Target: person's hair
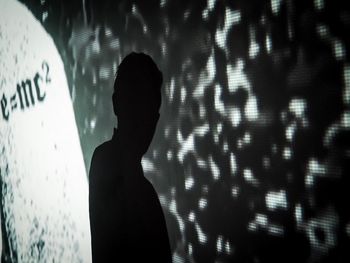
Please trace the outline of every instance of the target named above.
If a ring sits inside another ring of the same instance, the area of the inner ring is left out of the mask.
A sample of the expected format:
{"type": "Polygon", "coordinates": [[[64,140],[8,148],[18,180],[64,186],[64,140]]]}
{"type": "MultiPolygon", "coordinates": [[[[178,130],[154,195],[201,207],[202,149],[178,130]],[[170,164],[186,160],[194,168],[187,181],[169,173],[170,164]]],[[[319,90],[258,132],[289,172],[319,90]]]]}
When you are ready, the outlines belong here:
{"type": "Polygon", "coordinates": [[[116,94],[116,103],[123,101],[125,103],[118,103],[124,105],[131,105],[134,103],[138,103],[138,105],[151,105],[153,109],[159,110],[161,102],[161,87],[163,79],[162,74],[155,63],[150,56],[143,53],[138,53],[132,52],[123,59],[118,68],[114,86],[114,91],[116,94]]]}

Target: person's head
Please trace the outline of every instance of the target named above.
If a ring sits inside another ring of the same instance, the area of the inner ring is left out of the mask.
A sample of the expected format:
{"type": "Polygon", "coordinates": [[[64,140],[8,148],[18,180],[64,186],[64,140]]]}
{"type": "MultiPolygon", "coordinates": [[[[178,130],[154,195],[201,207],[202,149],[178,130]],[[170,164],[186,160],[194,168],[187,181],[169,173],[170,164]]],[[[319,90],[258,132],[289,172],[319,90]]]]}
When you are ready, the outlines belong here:
{"type": "Polygon", "coordinates": [[[130,140],[134,140],[142,152],[142,154],[146,151],[152,139],[159,116],[159,111],[161,103],[161,96],[162,74],[151,57],[143,53],[133,53],[126,56],[120,64],[117,71],[117,75],[114,84],[113,103],[114,112],[118,119],[118,129],[126,131],[130,140]]]}

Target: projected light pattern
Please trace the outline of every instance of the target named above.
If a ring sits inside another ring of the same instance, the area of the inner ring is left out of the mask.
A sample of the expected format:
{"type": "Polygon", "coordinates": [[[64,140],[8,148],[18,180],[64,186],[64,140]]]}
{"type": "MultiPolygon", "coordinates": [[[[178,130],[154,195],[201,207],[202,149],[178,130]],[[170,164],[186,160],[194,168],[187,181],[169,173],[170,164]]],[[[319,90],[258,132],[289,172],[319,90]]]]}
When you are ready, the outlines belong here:
{"type": "Polygon", "coordinates": [[[67,82],[61,57],[52,39],[39,22],[24,5],[14,0],[0,0],[0,7],[0,202],[1,244],[0,249],[1,262],[91,262],[90,235],[88,201],[88,187],[82,153],[67,82]]]}
{"type": "Polygon", "coordinates": [[[350,246],[350,222],[348,205],[350,181],[346,176],[350,172],[345,165],[349,160],[349,112],[350,90],[349,41],[346,35],[350,28],[350,11],[338,1],[276,1],[169,1],[157,1],[134,1],[59,3],[52,1],[33,1],[27,5],[52,35],[60,49],[68,76],[86,165],[88,170],[92,151],[98,144],[111,137],[114,118],[111,103],[111,97],[115,71],[122,58],[132,50],[147,52],[154,58],[164,73],[163,99],[160,122],[153,143],[143,162],[146,175],[156,188],[165,211],[175,262],[350,262],[346,248],[350,246]]]}

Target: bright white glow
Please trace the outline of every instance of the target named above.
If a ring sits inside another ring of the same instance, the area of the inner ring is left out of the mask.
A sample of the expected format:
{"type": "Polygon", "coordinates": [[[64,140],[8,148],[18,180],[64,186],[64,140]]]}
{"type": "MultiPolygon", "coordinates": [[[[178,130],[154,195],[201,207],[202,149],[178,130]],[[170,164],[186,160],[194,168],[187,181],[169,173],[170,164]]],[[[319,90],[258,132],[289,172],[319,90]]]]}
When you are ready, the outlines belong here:
{"type": "Polygon", "coordinates": [[[195,128],[194,132],[196,136],[202,137],[208,133],[209,131],[209,126],[208,124],[204,124],[204,125],[199,126],[195,128]]]}
{"type": "Polygon", "coordinates": [[[336,39],[337,40],[333,40],[333,51],[336,59],[339,60],[343,60],[345,57],[345,49],[344,45],[341,41],[336,39]]]}
{"type": "Polygon", "coordinates": [[[168,202],[166,196],[162,194],[157,195],[159,196],[159,200],[162,206],[162,207],[166,207],[168,204],[168,202]]]}
{"type": "Polygon", "coordinates": [[[231,153],[230,156],[230,163],[231,171],[231,175],[235,175],[235,174],[237,170],[237,166],[236,159],[234,153],[231,153]]]}
{"type": "Polygon", "coordinates": [[[176,213],[176,218],[179,225],[179,227],[181,232],[184,232],[185,228],[185,224],[182,218],[177,214],[176,213]]]}
{"type": "Polygon", "coordinates": [[[229,149],[229,147],[227,141],[224,141],[223,145],[223,149],[222,147],[224,153],[227,153],[229,149]]]}
{"type": "Polygon", "coordinates": [[[214,100],[214,104],[215,110],[219,113],[224,116],[225,114],[225,106],[221,99],[221,93],[222,89],[221,89],[220,85],[215,85],[215,91],[214,100]]]}
{"type": "Polygon", "coordinates": [[[216,68],[214,58],[214,51],[212,50],[211,54],[207,62],[205,69],[201,72],[199,77],[199,81],[196,87],[193,92],[193,97],[198,99],[203,97],[205,93],[205,89],[210,85],[213,83],[215,76],[216,72],[216,68]]]}
{"type": "Polygon", "coordinates": [[[325,135],[323,139],[324,145],[328,147],[329,147],[332,142],[335,135],[340,129],[341,128],[339,122],[335,122],[327,128],[325,135]]]}
{"type": "Polygon", "coordinates": [[[182,144],[184,141],[180,128],[179,130],[178,128],[177,133],[177,140],[179,144],[182,144]]]}
{"type": "Polygon", "coordinates": [[[249,222],[248,227],[247,227],[249,231],[251,231],[255,232],[257,229],[257,224],[253,221],[251,222],[249,222]]]}
{"type": "Polygon", "coordinates": [[[299,204],[298,203],[295,207],[295,218],[298,226],[299,225],[302,223],[302,216],[303,218],[302,211],[302,206],[299,204]]]}
{"type": "Polygon", "coordinates": [[[185,88],[183,87],[182,86],[180,93],[181,99],[181,101],[183,104],[186,98],[186,95],[187,93],[185,88]]]}
{"type": "Polygon", "coordinates": [[[281,0],[271,0],[271,8],[274,15],[277,15],[279,12],[280,8],[281,0]]]}
{"type": "Polygon", "coordinates": [[[223,248],[223,236],[219,235],[217,239],[216,248],[217,248],[217,252],[222,252],[223,248]]]}
{"type": "Polygon", "coordinates": [[[228,151],[228,145],[227,141],[224,141],[223,146],[222,144],[222,149],[224,153],[227,153],[228,151]]]}
{"type": "Polygon", "coordinates": [[[194,134],[190,134],[182,144],[180,151],[179,151],[177,156],[180,162],[183,162],[185,155],[189,153],[194,151],[194,134]]]}
{"type": "MultiPolygon", "coordinates": [[[[113,40],[109,42],[109,47],[112,49],[118,49],[120,44],[119,41],[119,40],[120,39],[117,38],[113,39],[113,40]]],[[[113,72],[116,72],[117,68],[115,68],[117,67],[113,68],[113,72]]]]}
{"type": "Polygon", "coordinates": [[[266,49],[268,53],[270,53],[272,48],[272,44],[271,37],[268,35],[266,35],[265,42],[266,49]]]}
{"type": "Polygon", "coordinates": [[[220,124],[217,124],[216,128],[217,126],[217,133],[220,134],[221,134],[223,127],[222,123],[218,123],[220,124]]]}
{"type": "Polygon", "coordinates": [[[202,13],[202,16],[203,20],[207,20],[208,19],[208,15],[209,15],[208,9],[204,9],[202,13]]]}
{"type": "Polygon", "coordinates": [[[308,163],[307,168],[307,173],[305,179],[305,185],[308,186],[312,186],[314,183],[314,177],[317,176],[324,176],[326,173],[326,165],[325,165],[321,163],[316,159],[315,158],[311,158],[308,163]]]}
{"type": "Polygon", "coordinates": [[[111,28],[110,28],[106,26],[104,29],[105,35],[107,37],[111,37],[113,35],[112,32],[111,28]]]}
{"type": "Polygon", "coordinates": [[[42,22],[45,22],[48,16],[48,12],[46,10],[44,13],[43,11],[42,18],[42,22]]]}
{"type": "Polygon", "coordinates": [[[208,168],[207,167],[207,162],[204,160],[200,158],[198,158],[197,157],[196,162],[199,168],[204,169],[208,168]]]}
{"type": "Polygon", "coordinates": [[[206,115],[206,110],[202,102],[201,104],[200,102],[199,107],[199,111],[200,115],[199,113],[201,119],[204,119],[206,115]]]}
{"type": "Polygon", "coordinates": [[[197,232],[198,239],[201,244],[205,244],[207,241],[207,237],[206,235],[202,230],[198,223],[195,223],[195,227],[197,232]]]}
{"type": "MultiPolygon", "coordinates": [[[[7,234],[20,262],[91,262],[91,246],[88,201],[88,184],[73,109],[63,63],[58,51],[51,37],[44,29],[40,23],[23,4],[13,0],[0,0],[0,77],[1,83],[0,94],[8,97],[17,94],[16,83],[28,80],[34,87],[35,78],[40,87],[42,97],[39,101],[39,91],[35,91],[35,104],[31,103],[30,107],[17,108],[11,111],[8,120],[4,121],[1,116],[0,133],[0,141],[4,147],[0,155],[1,180],[8,193],[2,195],[2,209],[5,217],[8,222],[7,234]],[[41,241],[44,245],[40,253],[35,253],[35,249],[41,241]],[[20,65],[16,64],[16,57],[20,65]]],[[[47,17],[44,12],[43,21],[47,17]]]]}
{"type": "MultiPolygon", "coordinates": [[[[175,251],[172,256],[172,261],[175,263],[184,263],[185,261],[185,259],[180,255],[179,254],[177,251],[175,251]]],[[[192,250],[191,251],[192,253],[192,250]]]]}
{"type": "Polygon", "coordinates": [[[292,141],[296,130],[296,124],[294,123],[290,124],[292,125],[287,126],[285,133],[286,139],[290,142],[292,141]]]}
{"type": "Polygon", "coordinates": [[[313,158],[312,157],[309,161],[308,165],[308,169],[307,169],[309,173],[314,174],[325,174],[326,172],[326,167],[325,165],[320,163],[317,159],[313,158]]]}
{"type": "Polygon", "coordinates": [[[177,204],[175,199],[172,199],[168,207],[169,207],[169,211],[176,217],[177,222],[178,222],[181,233],[183,233],[185,229],[185,225],[184,221],[180,216],[178,213],[177,208],[177,204]]]}
{"type": "Polygon", "coordinates": [[[312,175],[308,174],[307,176],[306,174],[305,181],[305,185],[310,186],[312,186],[314,182],[314,177],[312,175]]]}
{"type": "Polygon", "coordinates": [[[234,198],[238,196],[239,192],[239,187],[238,186],[234,186],[233,188],[232,186],[231,193],[234,198]]]}
{"type": "Polygon", "coordinates": [[[342,127],[346,128],[346,129],[350,128],[350,112],[348,111],[344,111],[346,112],[343,112],[341,120],[341,123],[342,127]]]}
{"type": "Polygon", "coordinates": [[[102,65],[99,69],[99,78],[102,80],[107,80],[109,79],[111,74],[110,67],[105,65],[102,65]]]}
{"type": "Polygon", "coordinates": [[[300,99],[294,98],[296,99],[292,99],[289,104],[289,108],[290,112],[294,114],[297,118],[302,118],[306,109],[306,103],[304,99],[300,99]]]}
{"type": "Polygon", "coordinates": [[[277,209],[287,209],[287,201],[286,194],[285,190],[281,190],[277,192],[275,191],[269,191],[266,195],[265,199],[267,208],[272,211],[276,210],[277,209]]]}
{"type": "Polygon", "coordinates": [[[188,246],[188,251],[191,256],[193,253],[193,248],[191,243],[189,243],[188,246]]]}
{"type": "Polygon", "coordinates": [[[215,36],[216,44],[226,52],[226,46],[227,34],[229,31],[230,27],[234,24],[239,22],[240,20],[240,12],[238,11],[234,11],[229,8],[226,8],[225,11],[225,21],[224,25],[222,29],[217,29],[215,36]]]}
{"type": "Polygon", "coordinates": [[[236,92],[238,88],[242,88],[247,90],[249,92],[251,87],[250,83],[246,75],[243,70],[244,66],[244,63],[242,59],[238,59],[235,65],[229,64],[227,64],[226,70],[226,74],[228,78],[228,84],[229,92],[231,93],[236,92]]]}
{"type": "Polygon", "coordinates": [[[247,132],[244,134],[243,141],[245,144],[249,144],[251,141],[251,136],[249,132],[247,132]]]}
{"type": "Polygon", "coordinates": [[[214,7],[216,0],[208,0],[208,5],[207,3],[208,7],[208,10],[211,11],[215,8],[214,7]]]}
{"type": "Polygon", "coordinates": [[[168,150],[167,155],[168,162],[169,160],[170,162],[173,158],[173,154],[171,150],[168,150]]]}
{"type": "Polygon", "coordinates": [[[285,147],[283,151],[283,157],[286,161],[287,160],[291,159],[292,153],[291,149],[289,147],[285,147]]]}
{"type": "Polygon", "coordinates": [[[255,219],[255,223],[256,221],[257,225],[264,227],[266,227],[268,224],[268,219],[266,215],[264,214],[257,213],[255,219]]]}
{"type": "Polygon", "coordinates": [[[147,173],[148,172],[154,172],[155,170],[155,168],[152,160],[148,158],[144,157],[143,157],[141,162],[143,170],[147,173]]]}
{"type": "Polygon", "coordinates": [[[191,222],[194,222],[195,220],[195,213],[192,211],[191,211],[188,216],[188,220],[191,222]]]}
{"type": "Polygon", "coordinates": [[[237,148],[240,149],[243,147],[243,143],[242,139],[238,139],[237,142],[237,148]]]}
{"type": "Polygon", "coordinates": [[[207,83],[211,83],[214,79],[216,74],[216,67],[214,57],[214,50],[212,50],[212,52],[207,62],[206,68],[207,76],[207,83]]]}
{"type": "Polygon", "coordinates": [[[254,59],[258,54],[260,50],[260,46],[259,45],[256,41],[256,31],[254,27],[252,26],[251,25],[249,32],[250,43],[249,48],[249,57],[250,59],[254,59]]]}
{"type": "Polygon", "coordinates": [[[241,113],[239,108],[235,107],[231,107],[229,108],[228,109],[229,118],[231,122],[231,124],[235,127],[236,127],[240,124],[241,120],[241,113]]]}
{"type": "Polygon", "coordinates": [[[227,254],[231,254],[232,252],[231,243],[230,245],[229,241],[226,241],[225,244],[225,251],[227,254]]]}
{"type": "MultiPolygon", "coordinates": [[[[101,50],[100,42],[99,42],[97,38],[92,42],[92,44],[91,48],[92,54],[96,54],[96,55],[100,54],[101,50]]],[[[99,33],[96,34],[99,35],[99,33]]],[[[98,30],[97,28],[96,30],[98,30]]]]}
{"type": "Polygon", "coordinates": [[[220,176],[220,170],[218,165],[216,164],[211,155],[209,157],[209,161],[210,167],[214,180],[218,180],[220,176]]]}
{"type": "Polygon", "coordinates": [[[193,186],[194,184],[194,180],[192,176],[190,176],[186,178],[185,181],[185,188],[186,190],[190,190],[193,186]]]}
{"type": "Polygon", "coordinates": [[[175,79],[173,78],[171,78],[169,89],[169,98],[170,102],[172,102],[174,97],[175,83],[175,79]]]}
{"type": "Polygon", "coordinates": [[[174,214],[178,213],[177,212],[177,205],[175,200],[173,200],[175,199],[171,200],[169,207],[170,212],[174,214]]]}
{"type": "Polygon", "coordinates": [[[198,204],[198,205],[200,209],[201,210],[205,209],[207,206],[207,199],[203,198],[200,198],[198,204]]]}
{"type": "Polygon", "coordinates": [[[219,136],[217,132],[214,132],[213,135],[214,141],[216,145],[219,143],[219,136]]]}
{"type": "Polygon", "coordinates": [[[231,14],[233,24],[236,24],[240,22],[241,20],[241,12],[238,10],[234,10],[231,14]]]}
{"type": "Polygon", "coordinates": [[[258,186],[259,184],[258,180],[254,177],[252,172],[251,170],[246,168],[246,169],[243,170],[243,174],[244,178],[247,182],[252,184],[254,186],[258,186]]]}
{"type": "Polygon", "coordinates": [[[247,102],[245,106],[245,117],[246,117],[248,121],[254,121],[258,119],[259,112],[258,114],[257,100],[255,96],[251,95],[250,95],[247,102]]]}
{"type": "Polygon", "coordinates": [[[209,132],[209,124],[205,124],[200,126],[196,127],[192,133],[188,135],[188,137],[184,140],[180,130],[178,130],[177,135],[177,139],[179,143],[181,146],[179,151],[177,155],[179,161],[182,162],[187,154],[190,152],[194,152],[194,137],[197,136],[202,137],[207,133],[209,132]]]}
{"type": "Polygon", "coordinates": [[[94,130],[96,126],[96,124],[97,118],[95,117],[93,117],[90,122],[90,126],[91,130],[94,130]]]}

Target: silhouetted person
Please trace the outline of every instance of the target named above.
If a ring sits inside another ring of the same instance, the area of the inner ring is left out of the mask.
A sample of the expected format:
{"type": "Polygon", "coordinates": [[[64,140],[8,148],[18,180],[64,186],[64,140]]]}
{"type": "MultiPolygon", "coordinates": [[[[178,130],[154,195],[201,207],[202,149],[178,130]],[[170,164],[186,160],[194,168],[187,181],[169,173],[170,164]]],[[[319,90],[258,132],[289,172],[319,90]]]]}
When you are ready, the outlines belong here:
{"type": "Polygon", "coordinates": [[[112,139],[97,147],[94,152],[92,159],[89,177],[89,203],[93,262],[103,263],[108,262],[171,262],[171,254],[167,230],[164,215],[156,192],[151,184],[144,176],[140,160],[147,150],[154,134],[159,117],[159,110],[161,102],[161,96],[162,74],[158,69],[151,57],[142,53],[130,53],[119,65],[114,86],[113,101],[113,108],[118,120],[118,127],[114,131],[112,139]]]}

